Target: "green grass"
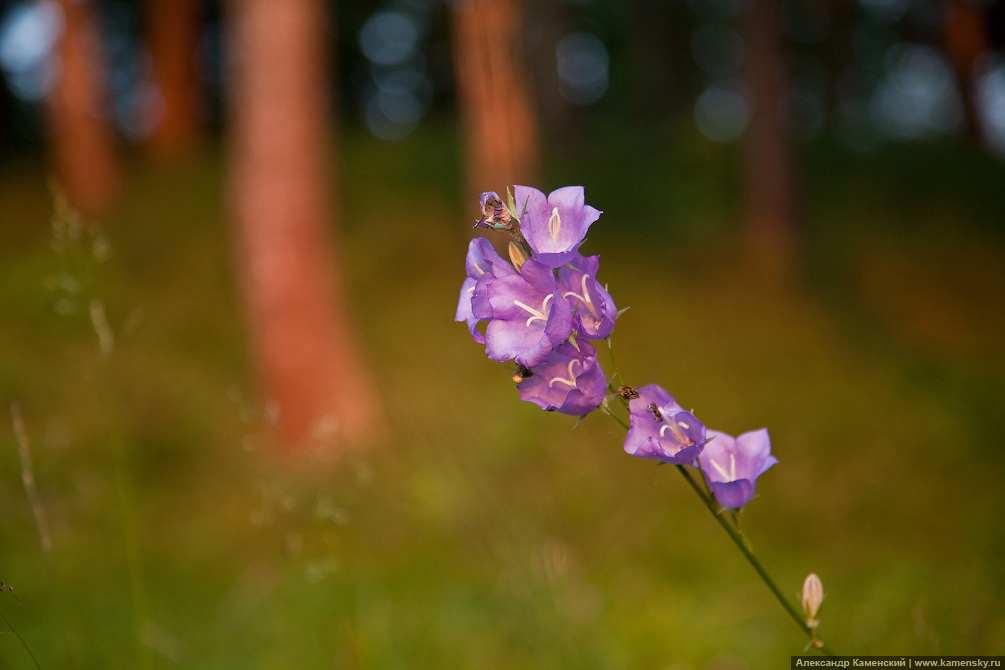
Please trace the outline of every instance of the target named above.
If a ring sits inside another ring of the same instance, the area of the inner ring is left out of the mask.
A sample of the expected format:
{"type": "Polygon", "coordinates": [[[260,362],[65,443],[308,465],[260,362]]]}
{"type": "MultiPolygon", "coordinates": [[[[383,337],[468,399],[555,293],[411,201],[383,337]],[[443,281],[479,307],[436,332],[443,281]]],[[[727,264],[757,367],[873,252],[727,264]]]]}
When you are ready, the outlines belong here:
{"type": "MultiPolygon", "coordinates": [[[[458,151],[442,132],[431,131],[392,145],[351,134],[342,150],[342,240],[353,310],[394,436],[321,477],[305,478],[277,467],[261,450],[221,194],[221,161],[215,153],[175,168],[136,163],[124,201],[103,224],[112,256],[97,264],[82,256],[71,270],[85,291],[102,298],[117,336],[117,350],[104,370],[82,301],[55,287],[66,267],[49,245],[51,207],[41,166],[22,160],[0,174],[6,241],[0,254],[0,400],[21,402],[31,440],[37,486],[56,540],[49,569],[37,538],[12,431],[0,429],[0,577],[18,596],[0,592],[0,608],[46,668],[153,668],[767,668],[784,666],[805,640],[674,470],[624,456],[621,428],[599,415],[576,422],[519,402],[504,367],[488,361],[453,317],[474,198],[459,193],[458,151]],[[147,625],[135,618],[114,464],[115,430],[121,437],[143,569],[147,625]]],[[[710,426],[734,433],[768,425],[780,464],[764,476],[742,522],[763,562],[793,598],[807,572],[821,574],[827,595],[820,636],[840,652],[871,654],[1005,654],[1003,486],[1005,459],[1005,277],[1000,224],[1003,167],[977,156],[922,147],[852,158],[821,147],[805,157],[808,263],[802,283],[780,290],[762,289],[736,253],[735,184],[728,151],[668,138],[666,152],[599,133],[593,161],[575,152],[548,167],[554,183],[583,182],[590,202],[606,212],[583,250],[602,255],[601,276],[625,313],[613,335],[622,371],[632,384],[660,383],[710,426]]],[[[0,668],[35,667],[16,637],[0,630],[0,668]]]]}

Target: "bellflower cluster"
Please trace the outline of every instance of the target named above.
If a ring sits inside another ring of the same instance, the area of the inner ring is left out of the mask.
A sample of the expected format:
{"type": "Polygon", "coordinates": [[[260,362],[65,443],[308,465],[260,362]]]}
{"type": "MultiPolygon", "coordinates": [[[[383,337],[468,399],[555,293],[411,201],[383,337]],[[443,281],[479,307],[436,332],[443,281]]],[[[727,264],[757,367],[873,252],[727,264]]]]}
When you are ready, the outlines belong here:
{"type": "Polygon", "coordinates": [[[579,251],[589,229],[603,213],[586,204],[583,186],[567,186],[546,195],[537,189],[517,185],[505,204],[495,192],[482,193],[479,204],[481,215],[474,227],[510,234],[508,260],[503,258],[486,238],[470,241],[455,320],[465,322],[473,339],[484,346],[489,360],[516,364],[515,380],[520,398],[545,410],[582,417],[599,408],[628,430],[623,449],[630,455],[676,466],[706,506],[817,649],[830,653],[816,635],[822,588],[816,574],[808,576],[803,592],[804,617],[791,605],[754,556],[740,525],[738,512],[754,498],[757,478],[779,461],[772,455],[767,428],[748,432],[736,437],[709,429],[658,384],[635,387],[623,383],[616,365],[612,379],[605,376],[592,341],[605,340],[610,348],[610,337],[620,313],[607,289],[598,282],[599,256],[585,256],[579,251]],[[692,468],[697,468],[704,479],[694,477],[692,468]],[[618,414],[627,409],[627,421],[618,414]]]}
{"type": "MultiPolygon", "coordinates": [[[[597,359],[597,352],[588,340],[604,340],[610,337],[619,313],[608,290],[598,282],[599,256],[582,256],[579,249],[590,226],[598,220],[602,212],[586,204],[582,186],[561,187],[547,196],[532,187],[515,186],[507,206],[495,192],[482,193],[479,204],[482,215],[474,227],[510,233],[509,261],[498,254],[488,240],[480,237],[469,242],[465,277],[454,319],[466,322],[473,340],[486,346],[486,355],[493,361],[515,361],[518,373],[514,376],[521,399],[538,405],[542,409],[581,417],[602,406],[608,413],[607,394],[611,387],[597,359]]],[[[710,493],[723,508],[740,509],[753,498],[756,478],[778,461],[771,454],[766,430],[746,433],[737,438],[709,430],[659,385],[638,387],[622,386],[617,393],[627,406],[630,422],[624,448],[629,455],[680,466],[700,466],[710,493]]]]}
{"type": "Polygon", "coordinates": [[[532,187],[516,186],[508,207],[495,192],[483,193],[479,202],[483,214],[474,227],[511,232],[513,239],[509,247],[510,262],[504,260],[484,237],[471,240],[466,261],[467,278],[463,281],[455,319],[465,321],[474,340],[486,345],[486,355],[493,361],[514,361],[518,367],[517,382],[521,398],[547,410],[583,417],[603,403],[608,383],[590,341],[609,337],[617,318],[617,310],[609,292],[596,281],[599,256],[585,257],[578,252],[589,228],[602,213],[585,203],[584,189],[578,185],[558,189],[547,196],[532,187]],[[486,321],[484,333],[477,326],[486,321]]]}

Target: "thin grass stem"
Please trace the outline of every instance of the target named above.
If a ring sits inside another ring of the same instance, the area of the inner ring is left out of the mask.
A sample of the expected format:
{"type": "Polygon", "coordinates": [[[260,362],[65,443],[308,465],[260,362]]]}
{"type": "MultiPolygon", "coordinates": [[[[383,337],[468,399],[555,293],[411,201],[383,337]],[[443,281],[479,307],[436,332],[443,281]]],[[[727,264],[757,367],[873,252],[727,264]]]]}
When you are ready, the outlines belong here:
{"type": "Polygon", "coordinates": [[[42,667],[26,642],[5,616],[0,612],[0,617],[21,643],[39,670],[42,670],[42,667]]]}
{"type": "MultiPolygon", "coordinates": [[[[10,404],[10,411],[13,429],[18,446],[21,465],[21,478],[34,519],[45,566],[48,587],[53,598],[56,601],[62,640],[66,657],[70,658],[69,645],[66,635],[65,615],[60,601],[55,598],[55,573],[53,557],[53,544],[52,535],[45,509],[38,494],[31,454],[30,442],[20,406],[16,401],[10,404]]],[[[32,651],[6,618],[3,620],[23,644],[37,666],[39,665],[32,651]]]]}
{"type": "Polygon", "coordinates": [[[13,428],[18,445],[21,464],[21,478],[33,515],[41,547],[47,563],[51,568],[53,543],[50,529],[45,511],[37,492],[33,467],[31,457],[30,444],[19,404],[15,402],[10,404],[10,411],[13,428]]]}
{"type": "Polygon", "coordinates": [[[122,428],[112,395],[112,373],[108,356],[103,355],[99,366],[102,370],[101,391],[101,403],[106,413],[113,470],[118,500],[131,596],[134,631],[140,668],[150,668],[152,661],[149,648],[143,641],[148,619],[144,572],[138,528],[138,519],[135,506],[133,490],[125,461],[125,448],[122,428]]]}

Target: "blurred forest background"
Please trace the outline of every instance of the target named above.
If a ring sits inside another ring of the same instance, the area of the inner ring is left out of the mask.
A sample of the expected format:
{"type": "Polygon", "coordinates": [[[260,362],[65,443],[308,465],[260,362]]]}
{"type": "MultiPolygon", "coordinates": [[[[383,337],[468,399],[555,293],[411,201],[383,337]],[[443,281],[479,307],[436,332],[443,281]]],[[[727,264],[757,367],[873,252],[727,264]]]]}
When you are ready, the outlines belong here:
{"type": "Polygon", "coordinates": [[[872,654],[1005,654],[1005,485],[1005,4],[997,0],[436,0],[2,0],[0,18],[0,402],[0,581],[0,668],[763,668],[784,666],[806,641],[673,470],[624,456],[620,427],[599,414],[577,422],[518,402],[506,367],[488,361],[453,317],[479,192],[522,182],[545,190],[582,183],[589,204],[605,211],[582,250],[602,257],[601,276],[624,314],[613,336],[621,370],[631,384],[660,383],[709,426],[734,434],[768,425],[780,464],[764,475],[742,521],[760,559],[793,599],[808,571],[818,572],[827,592],[819,635],[838,652],[872,654]]]}

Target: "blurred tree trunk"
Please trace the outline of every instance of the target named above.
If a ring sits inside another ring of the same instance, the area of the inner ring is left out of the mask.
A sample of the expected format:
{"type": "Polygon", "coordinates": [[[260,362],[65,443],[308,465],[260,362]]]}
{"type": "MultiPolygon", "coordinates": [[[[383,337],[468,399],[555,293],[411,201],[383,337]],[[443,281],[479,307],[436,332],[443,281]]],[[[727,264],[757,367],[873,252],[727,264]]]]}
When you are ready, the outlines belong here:
{"type": "Polygon", "coordinates": [[[250,324],[252,351],[266,402],[267,414],[277,422],[281,447],[289,452],[311,445],[341,447],[367,439],[383,427],[376,398],[353,337],[328,226],[331,219],[328,170],[329,121],[325,6],[323,0],[230,0],[236,57],[231,100],[230,201],[236,218],[237,252],[250,324]]]}
{"type": "Polygon", "coordinates": [[[518,66],[517,51],[518,0],[459,0],[452,5],[454,60],[460,107],[464,129],[464,140],[468,193],[472,198],[482,191],[493,190],[503,194],[507,186],[517,183],[533,183],[537,173],[538,151],[537,123],[529,99],[527,84],[518,66]]]}
{"type": "Polygon", "coordinates": [[[581,137],[575,126],[575,116],[569,102],[563,98],[556,83],[556,48],[569,24],[568,7],[559,0],[533,0],[533,21],[528,21],[519,44],[514,43],[514,52],[523,56],[514,63],[517,67],[523,62],[526,76],[527,94],[532,117],[536,125],[536,134],[540,141],[536,154],[542,151],[547,152],[549,145],[565,147],[581,137]]]}
{"type": "Polygon", "coordinates": [[[762,269],[771,274],[786,275],[795,261],[795,181],[793,171],[791,141],[788,132],[788,65],[779,24],[780,0],[751,0],[747,6],[743,24],[745,43],[744,78],[752,99],[750,121],[745,138],[743,175],[744,189],[743,216],[749,248],[762,269]]]}
{"type": "Polygon", "coordinates": [[[71,204],[86,214],[100,214],[110,206],[119,188],[120,174],[110,119],[101,40],[96,15],[96,4],[88,0],[58,0],[64,15],[64,28],[57,48],[58,76],[46,99],[49,152],[56,174],[71,204]]]}
{"type": "Polygon", "coordinates": [[[661,123],[668,115],[676,118],[689,111],[693,100],[683,93],[689,89],[688,66],[693,62],[690,47],[691,31],[687,19],[694,10],[684,3],[671,3],[664,0],[637,0],[631,4],[630,14],[634,38],[630,43],[631,55],[639,67],[633,69],[634,81],[629,82],[633,92],[631,101],[635,114],[651,123],[661,123]]]}
{"type": "Polygon", "coordinates": [[[198,113],[203,93],[197,71],[196,60],[199,39],[202,0],[146,0],[145,13],[147,43],[152,57],[153,81],[159,95],[159,104],[150,106],[152,132],[147,139],[147,146],[154,155],[170,159],[184,156],[197,147],[202,138],[203,125],[198,113]]]}
{"type": "Polygon", "coordinates": [[[849,66],[849,55],[848,50],[853,43],[853,37],[856,24],[853,15],[855,8],[854,0],[823,0],[822,5],[829,17],[831,27],[820,46],[826,70],[826,97],[825,108],[829,110],[838,110],[842,102],[841,81],[845,68],[849,66]]]}
{"type": "Polygon", "coordinates": [[[944,49],[953,68],[963,104],[966,134],[971,141],[977,144],[982,143],[982,136],[974,89],[977,60],[989,49],[989,37],[986,25],[986,15],[983,7],[969,0],[948,0],[944,6],[943,37],[944,49]]]}

